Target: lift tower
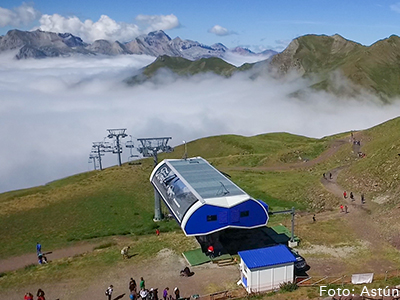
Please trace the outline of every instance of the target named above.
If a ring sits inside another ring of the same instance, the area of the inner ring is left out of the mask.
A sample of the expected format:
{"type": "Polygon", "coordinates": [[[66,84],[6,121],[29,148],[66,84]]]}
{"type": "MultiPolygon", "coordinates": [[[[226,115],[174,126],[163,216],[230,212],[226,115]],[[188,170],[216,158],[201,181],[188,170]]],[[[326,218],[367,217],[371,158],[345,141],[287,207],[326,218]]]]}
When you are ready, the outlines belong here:
{"type": "MultiPolygon", "coordinates": [[[[165,152],[172,152],[173,150],[172,146],[167,145],[169,140],[173,137],[160,137],[158,138],[138,138],[137,141],[142,145],[138,149],[139,153],[140,153],[145,157],[153,157],[154,163],[154,168],[158,163],[158,151],[165,152]]],[[[161,201],[158,192],[154,188],[155,204],[155,212],[154,221],[158,221],[161,220],[161,201]]]]}
{"type": "Polygon", "coordinates": [[[107,130],[109,133],[107,137],[111,139],[115,139],[116,145],[113,152],[114,154],[118,154],[118,161],[120,167],[122,165],[121,158],[122,148],[120,144],[120,138],[124,138],[128,135],[124,132],[128,129],[125,128],[123,129],[107,129],[107,130]]]}

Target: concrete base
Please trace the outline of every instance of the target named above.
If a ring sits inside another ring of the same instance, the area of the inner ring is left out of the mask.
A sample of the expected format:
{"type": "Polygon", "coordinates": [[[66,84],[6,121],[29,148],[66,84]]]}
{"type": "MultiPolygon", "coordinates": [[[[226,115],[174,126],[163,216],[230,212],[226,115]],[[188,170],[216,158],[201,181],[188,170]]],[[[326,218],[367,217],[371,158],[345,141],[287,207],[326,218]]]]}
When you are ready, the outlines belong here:
{"type": "Polygon", "coordinates": [[[293,242],[289,240],[288,242],[288,246],[291,248],[297,247],[298,246],[298,242],[297,241],[293,241],[293,242]]]}

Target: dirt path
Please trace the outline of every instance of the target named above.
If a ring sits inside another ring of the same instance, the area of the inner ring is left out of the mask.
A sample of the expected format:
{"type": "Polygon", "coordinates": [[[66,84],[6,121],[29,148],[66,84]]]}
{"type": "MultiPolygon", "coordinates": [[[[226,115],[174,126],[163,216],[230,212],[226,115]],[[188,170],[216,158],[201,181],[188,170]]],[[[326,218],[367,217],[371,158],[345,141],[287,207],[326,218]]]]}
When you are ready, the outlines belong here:
{"type": "Polygon", "coordinates": [[[314,159],[308,161],[304,161],[292,163],[283,164],[271,166],[244,167],[228,167],[223,169],[230,170],[249,170],[272,171],[282,171],[296,169],[313,167],[315,165],[324,161],[334,155],[340,148],[342,146],[349,143],[349,137],[340,139],[334,140],[324,152],[320,155],[314,159]]]}
{"type": "MultiPolygon", "coordinates": [[[[238,265],[219,267],[215,264],[210,263],[195,267],[189,267],[195,274],[191,277],[186,277],[180,276],[180,272],[187,264],[182,255],[175,253],[169,249],[164,249],[159,252],[157,256],[147,261],[143,261],[136,264],[132,261],[126,260],[123,265],[116,268],[110,268],[109,272],[98,276],[95,280],[90,282],[80,279],[65,281],[58,283],[47,284],[40,286],[46,293],[46,299],[78,300],[97,299],[105,299],[104,292],[109,285],[113,283],[114,289],[113,299],[119,297],[123,299],[129,299],[128,283],[131,276],[138,284],[142,276],[145,280],[146,288],[158,288],[158,294],[160,299],[162,296],[162,292],[165,287],[169,287],[169,293],[173,292],[174,287],[178,287],[181,293],[181,297],[188,297],[195,294],[203,295],[238,287],[234,284],[240,279],[238,265]]],[[[27,291],[36,292],[39,286],[33,285],[20,288],[10,291],[2,292],[2,299],[17,300],[21,299],[27,291]]]]}
{"type": "MultiPolygon", "coordinates": [[[[61,249],[56,249],[46,256],[49,262],[52,260],[55,260],[63,258],[70,257],[93,251],[94,248],[101,243],[85,243],[80,243],[73,246],[61,249]]],[[[13,271],[24,267],[28,265],[34,264],[38,264],[36,252],[32,253],[23,255],[15,257],[11,257],[0,261],[0,273],[9,271],[13,271]]],[[[35,247],[35,245],[32,246],[35,247]]]]}

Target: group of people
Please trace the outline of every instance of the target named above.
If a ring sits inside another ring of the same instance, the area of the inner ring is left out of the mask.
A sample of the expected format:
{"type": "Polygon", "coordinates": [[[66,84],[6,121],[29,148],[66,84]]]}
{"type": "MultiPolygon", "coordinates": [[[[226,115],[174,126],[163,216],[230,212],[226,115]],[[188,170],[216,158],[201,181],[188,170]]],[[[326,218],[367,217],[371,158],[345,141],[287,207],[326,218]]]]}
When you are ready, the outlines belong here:
{"type": "MultiPolygon", "coordinates": [[[[132,300],[137,300],[141,297],[141,300],[159,300],[158,292],[158,288],[153,288],[147,289],[145,285],[145,280],[141,276],[139,286],[139,292],[136,282],[133,278],[130,278],[129,285],[128,284],[129,290],[129,298],[132,300]]],[[[180,292],[178,287],[175,287],[172,295],[169,294],[169,287],[167,287],[163,290],[163,294],[162,296],[164,300],[176,300],[180,299],[180,292]]],[[[113,292],[113,285],[111,285],[106,289],[105,294],[108,298],[108,300],[112,300],[111,299],[113,292]]]]}
{"type": "MultiPolygon", "coordinates": [[[[37,300],[45,300],[45,294],[43,290],[39,288],[36,295],[37,295],[37,300]]],[[[27,292],[24,297],[24,300],[34,300],[34,296],[29,292],[27,292]]]]}
{"type": "MultiPolygon", "coordinates": [[[[351,191],[349,196],[352,202],[356,201],[355,200],[355,198],[353,192],[352,193],[351,191]]],[[[361,199],[361,204],[365,204],[365,198],[364,194],[361,194],[360,201],[361,199]]],[[[344,199],[347,199],[347,192],[345,191],[344,190],[343,195],[344,199]]]]}
{"type": "Polygon", "coordinates": [[[330,171],[327,175],[327,173],[323,173],[323,178],[326,179],[332,179],[333,177],[331,172],[330,171]]]}

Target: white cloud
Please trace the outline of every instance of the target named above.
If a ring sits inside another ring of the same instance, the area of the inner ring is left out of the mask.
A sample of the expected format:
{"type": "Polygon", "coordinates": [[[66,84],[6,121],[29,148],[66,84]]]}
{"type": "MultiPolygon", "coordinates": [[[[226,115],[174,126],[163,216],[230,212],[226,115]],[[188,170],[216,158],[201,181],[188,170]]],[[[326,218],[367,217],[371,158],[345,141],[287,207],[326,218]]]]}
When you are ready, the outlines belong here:
{"type": "Polygon", "coordinates": [[[147,26],[146,30],[144,31],[149,32],[157,30],[167,30],[179,27],[180,25],[178,18],[175,15],[171,14],[169,15],[139,15],[135,18],[137,22],[138,22],[147,26]]]}
{"type": "Polygon", "coordinates": [[[0,7],[0,27],[11,26],[15,26],[26,25],[37,19],[41,15],[40,12],[33,8],[33,6],[23,3],[22,5],[11,10],[0,7]]]}
{"type": "Polygon", "coordinates": [[[82,38],[86,42],[92,42],[99,39],[104,39],[113,41],[118,40],[122,42],[129,41],[141,34],[141,32],[138,26],[134,24],[130,24],[119,22],[119,23],[105,15],[101,16],[98,21],[94,22],[88,19],[82,22],[77,16],[66,17],[56,14],[52,15],[44,15],[39,19],[40,24],[39,28],[44,31],[61,32],[69,32],[82,38]]]}
{"type": "Polygon", "coordinates": [[[392,5],[390,5],[390,9],[395,12],[400,13],[400,2],[397,3],[392,5]]]}
{"type": "Polygon", "coordinates": [[[140,35],[146,33],[156,30],[165,30],[174,28],[180,25],[176,16],[172,15],[162,16],[164,15],[150,16],[146,16],[140,15],[135,19],[139,22],[143,23],[146,27],[142,28],[135,24],[121,22],[117,22],[106,15],[101,16],[98,21],[94,22],[89,19],[82,21],[77,16],[65,17],[57,14],[49,15],[45,14],[39,20],[40,24],[39,28],[44,31],[62,32],[68,32],[80,37],[86,42],[90,43],[99,39],[104,39],[112,41],[128,42],[140,35]]]}
{"type": "Polygon", "coordinates": [[[234,34],[236,33],[225,28],[219,25],[216,25],[207,31],[210,33],[212,33],[219,36],[224,36],[234,34]]]}
{"type": "MultiPolygon", "coordinates": [[[[229,79],[203,74],[190,78],[176,79],[167,72],[160,74],[156,84],[150,82],[134,87],[128,87],[120,82],[143,66],[153,61],[153,57],[141,56],[56,58],[41,60],[12,60],[10,56],[0,55],[0,121],[0,135],[7,145],[0,148],[0,191],[33,186],[94,168],[87,163],[92,141],[102,141],[108,128],[128,128],[127,133],[135,137],[162,136],[172,136],[171,146],[210,135],[229,134],[251,135],[269,132],[284,131],[314,137],[319,137],[349,130],[368,128],[400,114],[400,103],[383,106],[376,104],[371,96],[363,95],[358,98],[338,98],[323,92],[309,92],[305,100],[298,100],[288,96],[309,83],[304,81],[281,82],[266,78],[250,80],[246,74],[239,74],[229,79]]],[[[104,158],[104,166],[117,165],[117,156],[108,153],[104,158]]],[[[128,151],[124,148],[123,161],[127,161],[128,151]]],[[[189,155],[197,155],[196,150],[189,148],[189,155]]],[[[340,86],[346,83],[338,79],[340,86]]]]}

